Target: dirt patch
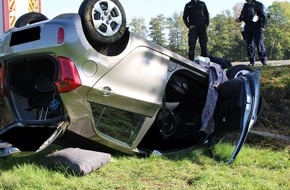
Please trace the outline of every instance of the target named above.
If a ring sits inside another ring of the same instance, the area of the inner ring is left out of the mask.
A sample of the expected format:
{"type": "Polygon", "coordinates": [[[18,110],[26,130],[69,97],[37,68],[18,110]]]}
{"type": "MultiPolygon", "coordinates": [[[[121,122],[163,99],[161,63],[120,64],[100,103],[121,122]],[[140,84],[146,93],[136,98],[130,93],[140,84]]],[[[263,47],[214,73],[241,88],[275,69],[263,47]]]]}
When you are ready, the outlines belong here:
{"type": "Polygon", "coordinates": [[[286,138],[290,137],[290,78],[290,66],[285,66],[281,67],[272,67],[262,68],[261,89],[261,94],[263,98],[263,110],[256,123],[253,128],[253,130],[261,132],[267,132],[273,135],[266,137],[254,135],[249,135],[247,142],[253,144],[257,146],[269,147],[273,149],[277,149],[281,148],[290,147],[290,141],[277,138],[274,138],[280,135],[285,136],[286,138]]]}
{"type": "Polygon", "coordinates": [[[275,87],[262,88],[261,93],[263,97],[263,109],[262,113],[258,119],[258,121],[255,127],[255,128],[265,130],[269,132],[275,133],[279,132],[281,134],[290,136],[290,118],[289,120],[290,113],[290,86],[281,88],[282,87],[277,86],[275,87]]]}

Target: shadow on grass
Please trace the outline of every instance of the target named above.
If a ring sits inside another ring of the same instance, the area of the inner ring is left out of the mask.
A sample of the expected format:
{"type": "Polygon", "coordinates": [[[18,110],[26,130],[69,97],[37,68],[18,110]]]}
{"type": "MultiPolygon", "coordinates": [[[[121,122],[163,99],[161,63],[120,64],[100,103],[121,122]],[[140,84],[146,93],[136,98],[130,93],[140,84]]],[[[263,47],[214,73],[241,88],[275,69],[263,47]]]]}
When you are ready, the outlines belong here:
{"type": "Polygon", "coordinates": [[[16,166],[19,166],[29,164],[33,164],[37,166],[42,166],[40,163],[41,160],[47,155],[59,149],[61,149],[61,147],[57,145],[51,145],[46,149],[40,152],[36,153],[32,152],[26,153],[21,152],[13,154],[7,157],[1,157],[0,160],[0,167],[1,171],[6,171],[10,170],[16,166]]]}
{"type": "MultiPolygon", "coordinates": [[[[90,159],[86,162],[85,160],[76,158],[70,157],[65,158],[65,156],[58,156],[54,158],[47,159],[46,156],[56,151],[64,149],[69,147],[52,144],[47,148],[37,153],[31,152],[29,153],[25,152],[21,152],[13,154],[7,157],[0,158],[0,171],[4,172],[7,171],[12,171],[16,168],[20,168],[23,166],[31,165],[41,169],[45,169],[51,172],[56,172],[67,177],[79,177],[87,174],[82,174],[83,169],[88,170],[92,169],[91,167],[94,167],[101,161],[93,159],[95,160],[90,159]],[[90,166],[90,169],[86,167],[90,166]]],[[[114,155],[115,158],[121,157],[119,158],[126,156],[122,153],[114,155]]],[[[99,165],[97,169],[107,164],[102,162],[100,167],[99,165]]],[[[91,173],[91,171],[87,173],[91,173]]]]}

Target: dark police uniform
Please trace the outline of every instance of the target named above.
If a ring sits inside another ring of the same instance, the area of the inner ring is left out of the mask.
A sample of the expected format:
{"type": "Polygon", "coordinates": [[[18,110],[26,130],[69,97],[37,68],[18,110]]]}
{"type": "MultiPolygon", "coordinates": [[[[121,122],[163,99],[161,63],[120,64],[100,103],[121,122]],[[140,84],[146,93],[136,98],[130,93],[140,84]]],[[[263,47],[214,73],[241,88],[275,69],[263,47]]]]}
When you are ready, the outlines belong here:
{"type": "Polygon", "coordinates": [[[190,60],[194,60],[196,43],[197,39],[199,39],[200,46],[201,50],[201,56],[207,57],[207,43],[208,39],[207,34],[207,28],[209,24],[209,14],[205,3],[201,1],[197,1],[191,0],[190,2],[186,4],[184,9],[183,16],[183,20],[185,24],[189,29],[188,38],[188,44],[189,48],[188,57],[190,60]]]}
{"type": "Polygon", "coordinates": [[[258,55],[263,65],[266,65],[267,61],[267,56],[266,49],[264,43],[264,34],[262,30],[266,28],[265,27],[267,22],[267,17],[262,3],[255,0],[254,0],[250,3],[245,3],[241,12],[241,14],[238,19],[245,22],[244,33],[244,38],[246,42],[247,46],[247,52],[249,59],[251,65],[254,65],[255,61],[255,43],[258,51],[258,55]],[[253,21],[253,17],[255,14],[259,17],[257,21],[253,21]]]}

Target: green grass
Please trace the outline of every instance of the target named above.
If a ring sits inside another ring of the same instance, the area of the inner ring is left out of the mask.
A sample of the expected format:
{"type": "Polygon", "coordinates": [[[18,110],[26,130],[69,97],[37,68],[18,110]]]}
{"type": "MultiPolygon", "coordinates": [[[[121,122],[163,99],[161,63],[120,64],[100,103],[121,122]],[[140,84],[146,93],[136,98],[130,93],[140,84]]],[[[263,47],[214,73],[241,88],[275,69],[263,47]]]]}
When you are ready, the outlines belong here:
{"type": "Polygon", "coordinates": [[[133,156],[119,155],[112,155],[112,160],[106,165],[98,170],[83,177],[74,176],[66,172],[65,168],[56,171],[50,170],[39,164],[39,160],[51,151],[53,147],[40,153],[34,155],[23,157],[13,156],[0,160],[0,189],[10,190],[11,189],[51,189],[55,190],[60,189],[133,189],[202,189],[244,189],[248,190],[257,189],[289,190],[290,184],[290,162],[289,149],[275,151],[267,149],[259,149],[247,146],[242,149],[234,164],[228,165],[225,158],[232,147],[226,144],[219,144],[215,150],[216,159],[206,156],[205,150],[201,149],[189,150],[183,153],[159,156],[155,155],[145,158],[141,158],[133,156]]]}

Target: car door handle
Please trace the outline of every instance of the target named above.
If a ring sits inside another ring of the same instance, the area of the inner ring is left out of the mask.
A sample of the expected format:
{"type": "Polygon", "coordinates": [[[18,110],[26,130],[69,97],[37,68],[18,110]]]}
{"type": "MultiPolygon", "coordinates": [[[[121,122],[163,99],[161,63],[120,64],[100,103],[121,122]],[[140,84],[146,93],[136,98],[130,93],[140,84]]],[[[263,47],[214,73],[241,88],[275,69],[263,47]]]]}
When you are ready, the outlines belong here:
{"type": "Polygon", "coordinates": [[[97,88],[97,91],[101,92],[105,97],[110,96],[115,94],[111,89],[110,87],[106,86],[107,87],[103,87],[97,88]]]}

